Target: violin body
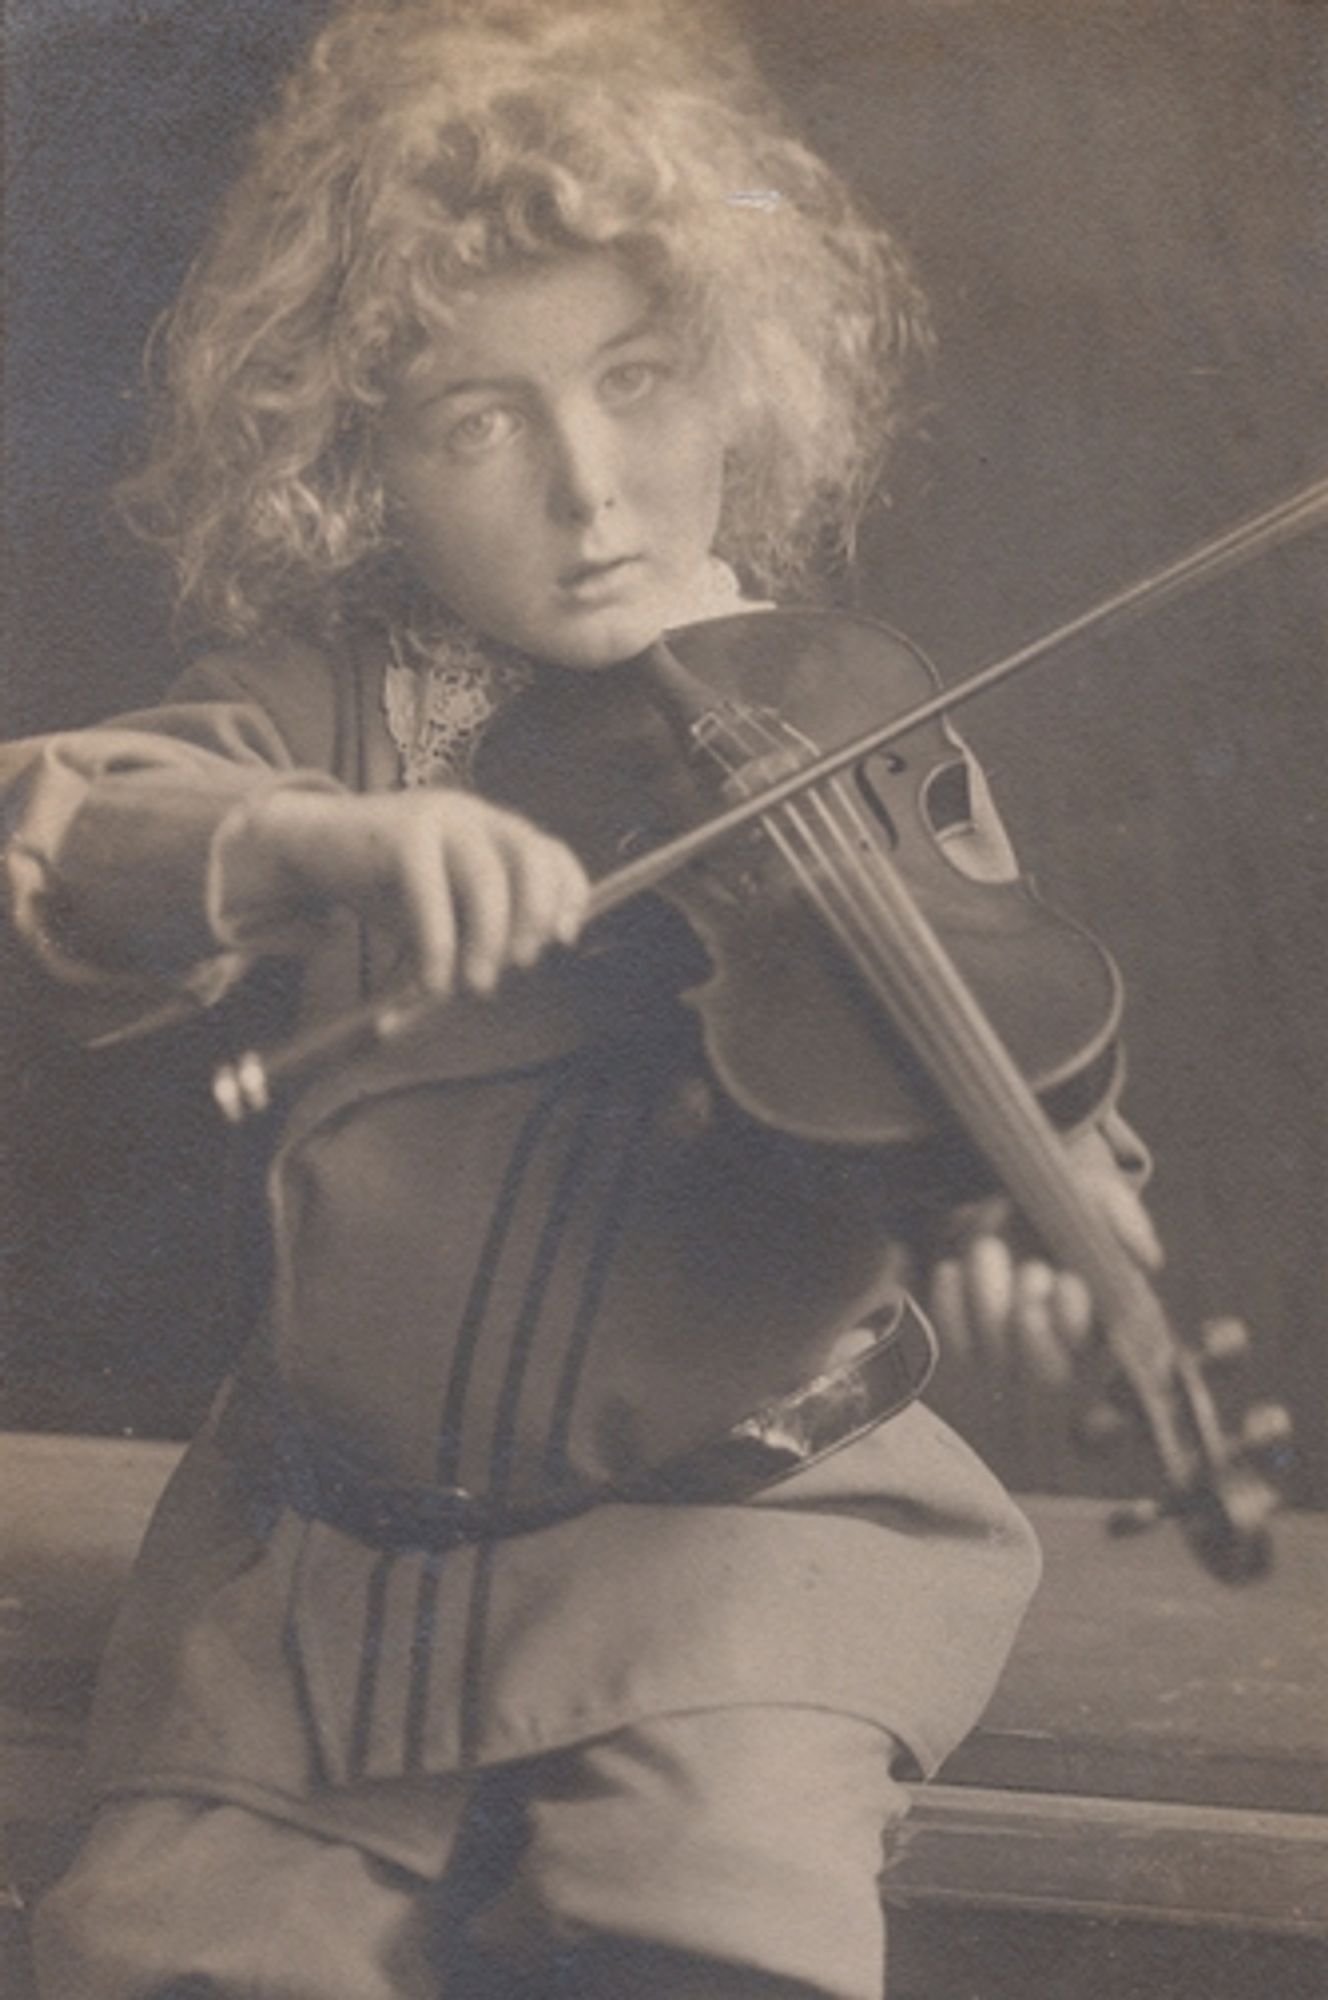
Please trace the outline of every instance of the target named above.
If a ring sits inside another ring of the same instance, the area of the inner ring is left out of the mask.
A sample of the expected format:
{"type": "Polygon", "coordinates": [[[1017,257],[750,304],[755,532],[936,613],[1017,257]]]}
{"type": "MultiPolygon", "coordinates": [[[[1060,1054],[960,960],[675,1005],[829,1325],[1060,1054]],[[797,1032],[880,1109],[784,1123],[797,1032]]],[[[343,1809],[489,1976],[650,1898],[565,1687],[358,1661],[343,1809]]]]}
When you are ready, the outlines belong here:
{"type": "MultiPolygon", "coordinates": [[[[714,703],[777,721],[785,737],[821,750],[851,741],[884,714],[905,712],[936,687],[923,656],[887,628],[847,615],[804,611],[739,615],[687,628],[669,639],[668,656],[679,667],[662,681],[649,657],[592,675],[551,669],[494,724],[477,761],[480,788],[568,840],[594,879],[707,818],[744,783],[773,775],[768,757],[739,772],[719,767],[703,745],[714,703]]],[[[914,1170],[973,1192],[974,1160],[911,1048],[807,901],[783,857],[759,826],[716,849],[659,887],[705,950],[709,969],[685,993],[701,1020],[711,1071],[734,1104],[777,1130],[819,1144],[908,1149],[914,1170]]],[[[1087,932],[1050,911],[1016,869],[997,827],[982,825],[974,795],[977,774],[947,726],[936,720],[861,763],[851,780],[864,834],[900,876],[1056,1124],[1067,1129],[1094,1116],[1116,1081],[1121,987],[1111,958],[1087,932]]]]}

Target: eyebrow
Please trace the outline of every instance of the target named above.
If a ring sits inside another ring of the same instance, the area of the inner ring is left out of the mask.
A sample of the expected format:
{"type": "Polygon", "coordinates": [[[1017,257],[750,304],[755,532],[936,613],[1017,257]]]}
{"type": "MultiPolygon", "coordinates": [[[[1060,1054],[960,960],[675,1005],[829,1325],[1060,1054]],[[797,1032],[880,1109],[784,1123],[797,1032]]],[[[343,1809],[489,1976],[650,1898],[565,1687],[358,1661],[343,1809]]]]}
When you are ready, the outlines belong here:
{"type": "MultiPolygon", "coordinates": [[[[522,376],[468,377],[444,384],[433,390],[425,390],[420,407],[473,393],[518,391],[524,384],[524,377],[522,376]]],[[[660,315],[648,312],[618,333],[609,337],[595,350],[591,359],[595,361],[661,329],[660,315]]]]}
{"type": "Polygon", "coordinates": [[[606,340],[596,352],[598,356],[663,329],[661,315],[655,312],[647,312],[622,331],[606,340]]]}

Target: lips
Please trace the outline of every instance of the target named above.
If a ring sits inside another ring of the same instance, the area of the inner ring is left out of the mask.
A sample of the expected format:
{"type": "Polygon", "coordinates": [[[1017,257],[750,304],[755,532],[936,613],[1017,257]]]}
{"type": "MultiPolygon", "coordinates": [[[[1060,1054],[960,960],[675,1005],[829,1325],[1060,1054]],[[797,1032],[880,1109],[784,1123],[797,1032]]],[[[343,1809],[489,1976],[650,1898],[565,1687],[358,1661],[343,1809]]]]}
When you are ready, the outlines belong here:
{"type": "Polygon", "coordinates": [[[625,555],[601,560],[589,560],[572,565],[558,576],[559,587],[565,590],[577,590],[608,581],[641,559],[635,555],[625,555]]]}

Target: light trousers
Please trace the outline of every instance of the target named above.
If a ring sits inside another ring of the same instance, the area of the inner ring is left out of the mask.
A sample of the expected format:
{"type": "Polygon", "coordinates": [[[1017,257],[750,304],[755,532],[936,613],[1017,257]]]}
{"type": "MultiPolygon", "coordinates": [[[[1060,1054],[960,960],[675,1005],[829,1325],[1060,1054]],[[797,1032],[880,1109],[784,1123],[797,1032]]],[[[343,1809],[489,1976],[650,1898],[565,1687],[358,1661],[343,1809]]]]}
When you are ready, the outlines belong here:
{"type": "Polygon", "coordinates": [[[104,1808],[78,1861],[38,1911],[36,1944],[42,2000],[378,2000],[454,2000],[556,1994],[635,2000],[811,1995],[828,2000],[881,2000],[885,1980],[881,1880],[888,1836],[907,1810],[908,1792],[891,1774],[897,1746],[877,1725],[814,1708],[739,1707],[653,1719],[612,1735],[496,1772],[436,1779],[438,1811],[452,1827],[449,1865],[440,1880],[426,1880],[363,1851],[234,1804],[179,1797],[122,1798],[104,1808]]]}

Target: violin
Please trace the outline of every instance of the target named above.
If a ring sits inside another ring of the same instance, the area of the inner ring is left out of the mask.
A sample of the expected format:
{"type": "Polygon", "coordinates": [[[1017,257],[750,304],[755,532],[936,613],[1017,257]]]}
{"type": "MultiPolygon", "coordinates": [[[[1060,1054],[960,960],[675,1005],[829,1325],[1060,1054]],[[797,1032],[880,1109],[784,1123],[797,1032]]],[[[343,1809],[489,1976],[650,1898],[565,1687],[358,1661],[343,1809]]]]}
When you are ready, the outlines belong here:
{"type": "MultiPolygon", "coordinates": [[[[1328,512],[1328,482],[1319,483],[948,691],[937,688],[920,656],[885,629],[827,612],[741,615],[677,633],[636,660],[591,677],[554,669],[494,724],[482,748],[481,788],[570,840],[598,881],[591,916],[604,917],[649,888],[667,897],[701,941],[713,971],[690,992],[717,1082],[748,1115],[794,1137],[856,1149],[906,1148],[921,1167],[942,1156],[986,1165],[1056,1261],[1086,1280],[1118,1399],[1133,1407],[1151,1444],[1162,1490],[1151,1512],[1175,1516],[1207,1568],[1228,1582],[1260,1575],[1270,1563],[1269,1520],[1279,1500],[1257,1460],[1285,1435],[1285,1418],[1265,1408],[1229,1437],[1205,1379],[1203,1351],[1178,1337],[1156,1292],[1070,1174],[1061,1133],[1090,1118],[1111,1093],[1118,1069],[1119,982],[1107,953],[1086,933],[1052,916],[1016,875],[977,880],[951,863],[968,813],[963,754],[940,720],[961,701],[1062,647],[1313,525],[1328,512]]],[[[335,1057],[404,1032],[437,1009],[408,992],[381,1001],[265,1057],[252,1051],[216,1076],[217,1101],[233,1120],[266,1104],[272,1087],[335,1057]]]]}
{"type": "MultiPolygon", "coordinates": [[[[710,1072],[731,1101],[760,1124],[812,1144],[908,1150],[915,1180],[971,1180],[951,1139],[951,1099],[933,1073],[957,1027],[950,1009],[938,1005],[936,940],[942,939],[956,991],[967,991],[1055,1124],[1067,1129],[1094,1116],[1117,1081],[1121,988],[1114,964],[1097,940],[1044,905],[1013,864],[973,867],[972,767],[945,723],[935,719],[840,775],[796,794],[656,885],[704,947],[710,974],[682,996],[699,1018],[710,1072]]],[[[896,711],[936,691],[934,671],[911,645],[880,625],[834,612],[739,614],[689,627],[604,676],[553,668],[491,724],[476,759],[475,778],[485,797],[523,812],[574,847],[592,880],[604,881],[624,855],[653,853],[680,827],[711,824],[718,806],[767,795],[771,782],[800,772],[819,755],[820,739],[847,740],[886,705],[896,711]]]]}

